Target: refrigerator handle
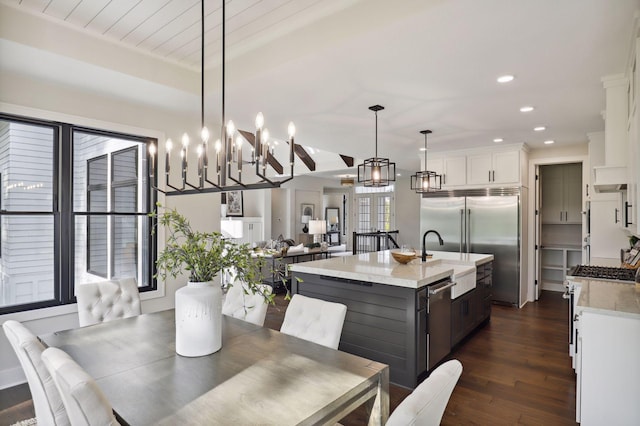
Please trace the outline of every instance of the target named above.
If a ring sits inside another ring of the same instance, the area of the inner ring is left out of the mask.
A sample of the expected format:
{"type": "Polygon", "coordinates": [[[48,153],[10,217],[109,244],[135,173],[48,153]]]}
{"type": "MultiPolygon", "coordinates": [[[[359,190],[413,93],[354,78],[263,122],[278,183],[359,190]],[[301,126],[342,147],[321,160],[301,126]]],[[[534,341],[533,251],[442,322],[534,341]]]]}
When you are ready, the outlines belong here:
{"type": "Polygon", "coordinates": [[[467,231],[466,237],[467,237],[466,247],[466,251],[468,254],[471,250],[470,244],[471,240],[471,226],[470,221],[471,209],[467,209],[467,217],[466,221],[467,231]]]}
{"type": "Polygon", "coordinates": [[[464,210],[460,209],[460,241],[459,250],[461,255],[463,251],[464,240],[466,233],[465,234],[464,221],[464,210]]]}

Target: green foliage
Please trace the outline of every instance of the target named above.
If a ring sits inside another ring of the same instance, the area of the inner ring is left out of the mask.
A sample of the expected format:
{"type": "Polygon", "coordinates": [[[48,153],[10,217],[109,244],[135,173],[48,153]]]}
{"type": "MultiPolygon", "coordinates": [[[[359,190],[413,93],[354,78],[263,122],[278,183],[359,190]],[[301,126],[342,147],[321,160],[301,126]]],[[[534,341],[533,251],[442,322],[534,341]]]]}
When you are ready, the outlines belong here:
{"type": "MultiPolygon", "coordinates": [[[[156,262],[157,272],[156,276],[165,280],[169,276],[174,278],[188,270],[190,282],[206,282],[211,281],[221,272],[228,269],[234,268],[237,274],[237,279],[244,281],[252,294],[259,293],[269,302],[273,302],[273,295],[267,295],[258,287],[263,281],[261,270],[265,259],[257,257],[252,257],[252,251],[247,244],[237,244],[224,238],[220,232],[204,232],[194,231],[191,227],[188,220],[174,209],[166,209],[161,213],[154,212],[149,215],[157,220],[157,226],[163,226],[168,231],[164,250],[159,254],[156,262]]],[[[158,203],[158,209],[163,207],[158,203]]]]}

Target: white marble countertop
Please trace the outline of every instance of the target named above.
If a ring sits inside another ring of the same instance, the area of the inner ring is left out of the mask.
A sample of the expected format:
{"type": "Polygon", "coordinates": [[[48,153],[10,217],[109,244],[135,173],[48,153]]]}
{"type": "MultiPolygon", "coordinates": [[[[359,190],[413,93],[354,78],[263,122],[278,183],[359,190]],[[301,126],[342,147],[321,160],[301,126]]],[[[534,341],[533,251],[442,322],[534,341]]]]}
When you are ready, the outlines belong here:
{"type": "Polygon", "coordinates": [[[575,282],[579,283],[581,287],[580,295],[575,309],[579,312],[592,312],[609,315],[629,317],[631,318],[640,319],[640,289],[632,282],[628,283],[603,280],[594,280],[586,278],[574,278],[575,282]]]}
{"type": "MultiPolygon", "coordinates": [[[[419,258],[406,264],[400,264],[393,259],[389,250],[382,251],[293,264],[290,268],[295,272],[314,274],[355,280],[417,289],[452,275],[455,269],[454,258],[460,258],[459,253],[433,252],[435,257],[423,263],[419,258]],[[435,253],[446,253],[453,258],[445,260],[438,258],[435,253]]],[[[458,264],[467,266],[483,259],[486,255],[471,255],[463,255],[462,259],[458,264]]]]}

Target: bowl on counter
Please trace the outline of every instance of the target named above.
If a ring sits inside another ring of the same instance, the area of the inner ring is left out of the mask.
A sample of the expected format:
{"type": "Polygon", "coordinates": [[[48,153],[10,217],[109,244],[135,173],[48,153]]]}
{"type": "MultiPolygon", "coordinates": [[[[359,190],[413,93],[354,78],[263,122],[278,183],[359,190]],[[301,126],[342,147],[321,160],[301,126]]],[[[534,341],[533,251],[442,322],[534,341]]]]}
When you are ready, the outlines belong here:
{"type": "Polygon", "coordinates": [[[418,258],[417,254],[414,249],[392,250],[391,254],[394,260],[402,264],[406,264],[415,259],[418,258]]]}

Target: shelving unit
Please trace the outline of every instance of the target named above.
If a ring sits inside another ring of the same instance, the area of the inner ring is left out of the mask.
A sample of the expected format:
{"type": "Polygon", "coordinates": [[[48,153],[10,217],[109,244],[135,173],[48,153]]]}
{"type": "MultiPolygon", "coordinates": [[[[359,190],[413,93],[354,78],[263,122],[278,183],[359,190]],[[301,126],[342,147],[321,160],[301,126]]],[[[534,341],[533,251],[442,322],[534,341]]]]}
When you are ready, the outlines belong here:
{"type": "Polygon", "coordinates": [[[582,257],[582,247],[575,245],[545,245],[541,247],[541,276],[543,288],[549,290],[564,291],[564,282],[568,273],[572,268],[581,263],[582,257]]]}
{"type": "Polygon", "coordinates": [[[565,292],[564,284],[567,275],[573,267],[583,262],[582,243],[583,222],[582,205],[582,163],[577,163],[544,165],[540,167],[541,198],[540,203],[540,232],[539,277],[542,290],[565,292]]]}

